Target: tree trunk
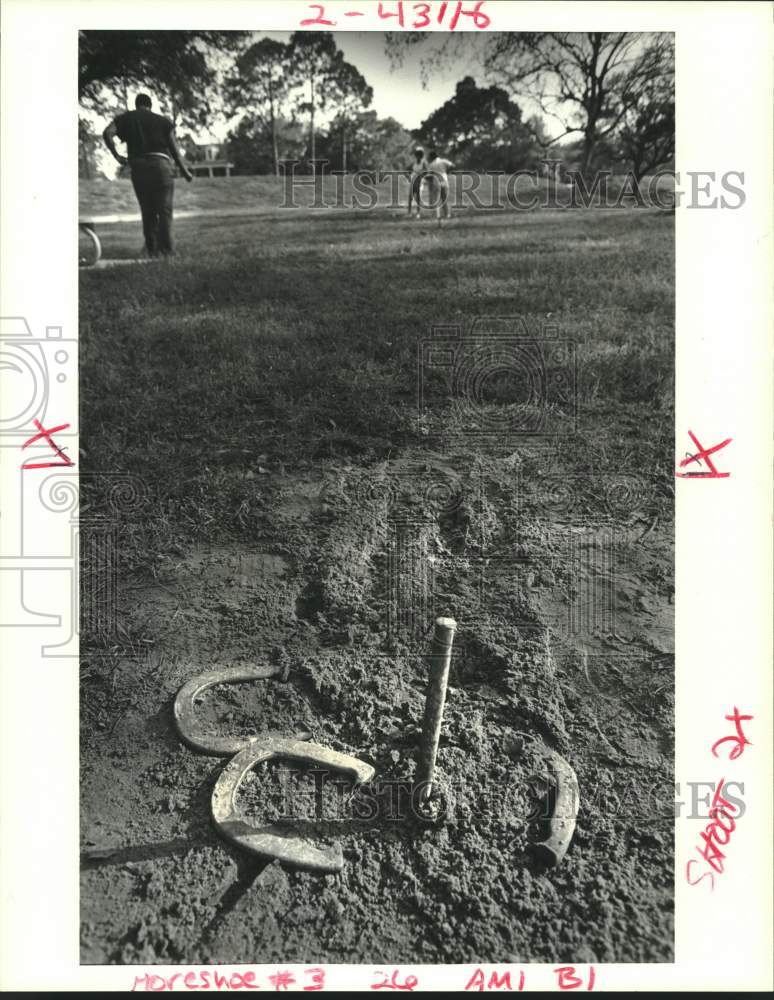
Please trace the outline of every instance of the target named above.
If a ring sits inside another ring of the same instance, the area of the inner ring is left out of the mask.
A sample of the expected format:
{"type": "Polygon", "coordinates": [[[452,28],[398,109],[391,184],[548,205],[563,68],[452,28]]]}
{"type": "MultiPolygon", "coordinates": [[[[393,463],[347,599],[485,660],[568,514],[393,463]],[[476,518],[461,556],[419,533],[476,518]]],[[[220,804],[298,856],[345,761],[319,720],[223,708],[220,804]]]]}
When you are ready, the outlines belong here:
{"type": "Polygon", "coordinates": [[[581,173],[584,178],[588,177],[589,167],[595,143],[595,128],[590,122],[584,133],[583,147],[581,165],[581,173]]]}
{"type": "Polygon", "coordinates": [[[345,125],[342,129],[342,170],[345,174],[347,170],[347,149],[346,128],[345,125]]]}
{"type": "Polygon", "coordinates": [[[316,158],[315,139],[315,96],[314,73],[310,74],[311,98],[310,104],[311,108],[310,119],[310,143],[312,166],[313,173],[316,173],[316,165],[314,162],[316,158]]]}
{"type": "Polygon", "coordinates": [[[270,109],[270,119],[271,129],[272,147],[275,176],[280,177],[279,165],[278,146],[277,140],[276,123],[272,82],[270,78],[269,83],[270,109]]]}
{"type": "Polygon", "coordinates": [[[80,153],[82,165],[82,175],[84,179],[89,180],[91,179],[91,168],[89,160],[89,153],[87,144],[84,142],[80,142],[80,153]]]}

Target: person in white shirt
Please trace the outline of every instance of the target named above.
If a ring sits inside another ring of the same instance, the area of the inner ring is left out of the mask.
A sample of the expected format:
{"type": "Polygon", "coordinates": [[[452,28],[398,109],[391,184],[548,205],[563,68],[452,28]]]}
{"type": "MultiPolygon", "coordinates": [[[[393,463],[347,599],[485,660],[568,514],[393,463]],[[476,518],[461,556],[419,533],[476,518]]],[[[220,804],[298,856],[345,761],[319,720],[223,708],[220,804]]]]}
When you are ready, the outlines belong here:
{"type": "Polygon", "coordinates": [[[431,182],[432,190],[431,204],[436,207],[437,219],[449,218],[451,213],[448,198],[449,189],[448,172],[453,166],[452,162],[440,157],[435,149],[430,149],[428,156],[427,170],[431,182]]]}
{"type": "Polygon", "coordinates": [[[417,146],[414,151],[414,161],[412,162],[411,169],[408,202],[408,215],[412,216],[412,202],[416,202],[416,218],[419,219],[421,215],[421,188],[427,174],[427,160],[426,160],[423,147],[417,146]]]}

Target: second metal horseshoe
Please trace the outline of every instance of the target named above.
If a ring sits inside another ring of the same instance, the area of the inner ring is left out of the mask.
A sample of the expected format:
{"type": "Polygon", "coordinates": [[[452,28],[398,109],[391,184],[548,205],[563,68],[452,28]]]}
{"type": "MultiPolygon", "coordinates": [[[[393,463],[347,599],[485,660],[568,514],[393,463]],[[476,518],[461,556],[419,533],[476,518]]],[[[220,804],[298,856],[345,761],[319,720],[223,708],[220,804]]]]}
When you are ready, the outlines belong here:
{"type": "Polygon", "coordinates": [[[344,863],[341,846],[337,843],[329,847],[318,848],[308,839],[288,832],[277,825],[255,828],[240,818],[236,804],[237,790],[247,774],[259,763],[276,758],[284,758],[307,764],[322,766],[346,774],[355,784],[369,782],[376,772],[372,766],[358,759],[317,744],[279,738],[263,738],[238,753],[223,770],[214,787],[212,798],[212,814],[217,830],[226,838],[240,847],[256,854],[307,869],[331,873],[340,871],[344,863]]]}
{"type": "Polygon", "coordinates": [[[196,750],[209,755],[224,756],[232,756],[256,741],[262,738],[262,734],[238,737],[223,737],[201,734],[196,731],[195,716],[195,699],[208,689],[216,685],[245,682],[267,679],[278,674],[278,668],[271,666],[246,666],[214,670],[199,674],[192,678],[181,688],[176,697],[174,705],[174,718],[178,732],[183,741],[196,750]]]}

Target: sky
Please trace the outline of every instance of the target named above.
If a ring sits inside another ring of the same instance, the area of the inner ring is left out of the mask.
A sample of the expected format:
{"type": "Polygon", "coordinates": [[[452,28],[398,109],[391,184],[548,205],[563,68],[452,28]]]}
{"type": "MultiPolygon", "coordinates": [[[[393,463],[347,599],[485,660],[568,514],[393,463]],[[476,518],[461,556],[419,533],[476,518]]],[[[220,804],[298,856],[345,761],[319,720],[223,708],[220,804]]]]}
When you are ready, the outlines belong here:
{"type": "MultiPolygon", "coordinates": [[[[381,117],[393,117],[409,130],[418,127],[425,118],[453,95],[456,83],[468,73],[483,82],[477,52],[479,37],[469,33],[470,51],[467,58],[455,58],[454,65],[433,71],[427,88],[422,86],[420,68],[421,58],[439,47],[448,36],[441,32],[433,33],[425,42],[407,49],[403,67],[393,70],[385,50],[385,34],[381,32],[334,32],[335,39],[346,60],[355,66],[373,89],[374,95],[371,107],[381,117]]],[[[256,33],[256,40],[267,35],[279,41],[288,42],[291,33],[256,33]]]]}

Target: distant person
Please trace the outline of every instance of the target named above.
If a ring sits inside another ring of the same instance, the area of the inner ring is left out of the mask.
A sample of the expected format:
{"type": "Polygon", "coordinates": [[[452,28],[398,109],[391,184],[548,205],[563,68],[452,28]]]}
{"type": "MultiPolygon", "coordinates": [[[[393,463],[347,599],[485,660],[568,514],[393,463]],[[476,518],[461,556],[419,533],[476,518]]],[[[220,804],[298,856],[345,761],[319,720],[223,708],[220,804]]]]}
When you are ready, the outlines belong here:
{"type": "Polygon", "coordinates": [[[435,149],[430,149],[428,156],[427,172],[431,183],[432,196],[431,203],[436,209],[438,219],[449,218],[451,213],[448,199],[449,189],[448,171],[454,166],[452,162],[440,157],[435,149]]]}
{"type": "Polygon", "coordinates": [[[427,173],[427,160],[426,160],[423,147],[417,146],[414,150],[414,160],[411,166],[410,183],[408,201],[408,213],[410,218],[412,214],[412,202],[416,202],[416,217],[418,220],[421,216],[421,189],[427,173]]]}
{"type": "Polygon", "coordinates": [[[173,254],[172,229],[174,184],[174,162],[189,183],[194,176],[184,163],[175,137],[173,123],[166,118],[151,111],[152,101],[148,95],[141,94],[136,97],[134,111],[128,111],[118,116],[103,132],[104,141],[114,158],[121,164],[129,163],[133,187],[140,206],[146,249],[150,257],[173,254]],[[127,149],[127,157],[120,155],[115,148],[115,138],[125,142],[127,149]]]}

